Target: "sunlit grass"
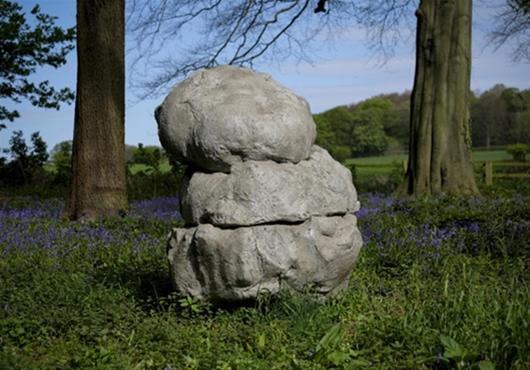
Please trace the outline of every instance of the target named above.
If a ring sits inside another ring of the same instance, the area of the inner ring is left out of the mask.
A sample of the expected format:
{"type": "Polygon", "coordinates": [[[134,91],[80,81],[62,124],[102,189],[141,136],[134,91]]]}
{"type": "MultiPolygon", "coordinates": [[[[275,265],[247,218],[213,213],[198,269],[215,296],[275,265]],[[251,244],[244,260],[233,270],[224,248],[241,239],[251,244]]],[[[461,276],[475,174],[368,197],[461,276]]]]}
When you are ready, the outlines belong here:
{"type": "MultiPolygon", "coordinates": [[[[400,164],[404,161],[408,160],[408,154],[396,154],[394,155],[378,156],[358,158],[352,158],[344,162],[350,164],[367,165],[380,165],[398,163],[400,164]]],[[[477,150],[472,152],[472,157],[474,161],[507,161],[512,160],[512,156],[503,150],[477,150]]]]}
{"type": "MultiPolygon", "coordinates": [[[[387,175],[393,171],[403,168],[408,158],[408,154],[394,154],[396,155],[378,156],[359,158],[353,158],[349,159],[344,162],[347,165],[356,165],[356,170],[358,175],[363,177],[381,175],[387,175]]],[[[475,150],[472,154],[473,161],[479,162],[486,161],[512,161],[512,156],[503,150],[475,150]]]]}

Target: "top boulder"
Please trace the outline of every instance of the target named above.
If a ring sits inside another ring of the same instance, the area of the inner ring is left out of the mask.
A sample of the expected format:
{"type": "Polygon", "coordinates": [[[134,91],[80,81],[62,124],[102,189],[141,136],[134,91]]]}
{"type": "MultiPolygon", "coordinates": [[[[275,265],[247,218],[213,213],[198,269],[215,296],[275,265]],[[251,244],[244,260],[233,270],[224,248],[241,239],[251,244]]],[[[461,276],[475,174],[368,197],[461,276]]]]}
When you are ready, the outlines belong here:
{"type": "Polygon", "coordinates": [[[273,80],[269,75],[231,66],[222,66],[213,69],[201,70],[176,86],[156,110],[155,114],[158,124],[160,141],[167,151],[177,156],[179,160],[190,163],[207,170],[214,171],[230,172],[231,165],[246,160],[268,160],[297,163],[309,157],[316,134],[316,128],[307,102],[273,80]]]}

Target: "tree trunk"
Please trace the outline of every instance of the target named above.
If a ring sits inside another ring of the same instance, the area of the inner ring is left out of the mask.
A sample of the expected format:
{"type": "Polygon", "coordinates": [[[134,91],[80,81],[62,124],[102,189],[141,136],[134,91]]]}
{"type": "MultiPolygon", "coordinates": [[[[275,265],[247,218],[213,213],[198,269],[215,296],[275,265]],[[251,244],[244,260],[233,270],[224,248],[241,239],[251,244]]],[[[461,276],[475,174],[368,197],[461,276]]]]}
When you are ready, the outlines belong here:
{"type": "Polygon", "coordinates": [[[471,49],[471,22],[472,0],[422,0],[417,11],[416,70],[411,102],[411,120],[407,190],[410,195],[425,195],[442,193],[461,194],[474,194],[478,192],[473,173],[469,125],[468,100],[470,91],[471,49]]]}
{"type": "Polygon", "coordinates": [[[124,0],[77,0],[77,52],[78,62],[72,168],[73,174],[67,210],[70,219],[93,219],[120,214],[127,208],[124,130],[125,93],[124,34],[124,0]]]}

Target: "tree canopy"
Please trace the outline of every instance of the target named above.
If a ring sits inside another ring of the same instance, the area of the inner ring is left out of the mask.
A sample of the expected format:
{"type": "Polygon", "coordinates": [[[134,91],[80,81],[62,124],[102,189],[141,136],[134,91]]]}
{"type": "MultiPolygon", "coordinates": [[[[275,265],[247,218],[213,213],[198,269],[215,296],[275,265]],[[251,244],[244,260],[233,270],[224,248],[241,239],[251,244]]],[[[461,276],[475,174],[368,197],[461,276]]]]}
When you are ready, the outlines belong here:
{"type": "MultiPolygon", "coordinates": [[[[382,94],[348,106],[339,106],[318,114],[314,115],[318,133],[317,144],[325,148],[338,160],[372,155],[404,153],[409,147],[410,91],[399,93],[382,94]]],[[[518,143],[530,144],[530,89],[523,90],[498,84],[483,92],[472,94],[470,105],[470,116],[473,147],[503,146],[518,143]]]]}
{"type": "MultiPolygon", "coordinates": [[[[49,81],[34,82],[29,77],[41,66],[48,66],[57,68],[66,63],[66,56],[74,47],[75,27],[64,29],[55,25],[56,17],[41,13],[38,4],[32,8],[31,14],[35,19],[34,25],[30,25],[19,4],[5,0],[0,0],[0,99],[6,99],[18,103],[23,99],[28,99],[33,105],[38,107],[59,109],[61,102],[71,102],[75,95],[68,87],[57,90],[50,85],[49,81]]],[[[7,121],[12,121],[19,116],[19,112],[0,104],[0,128],[4,128],[7,121]]]]}
{"type": "Polygon", "coordinates": [[[408,138],[410,107],[410,90],[402,93],[382,94],[348,106],[339,106],[318,114],[314,115],[318,133],[316,143],[329,151],[338,161],[352,157],[358,157],[391,153],[403,153],[408,146],[408,138]]]}
{"type": "Polygon", "coordinates": [[[24,140],[22,131],[14,131],[12,136],[9,141],[10,148],[3,151],[9,154],[12,159],[9,163],[5,164],[0,161],[0,184],[20,185],[30,183],[35,175],[43,166],[49,157],[47,150],[47,145],[38,132],[34,132],[31,136],[32,147],[30,149],[24,140]]]}

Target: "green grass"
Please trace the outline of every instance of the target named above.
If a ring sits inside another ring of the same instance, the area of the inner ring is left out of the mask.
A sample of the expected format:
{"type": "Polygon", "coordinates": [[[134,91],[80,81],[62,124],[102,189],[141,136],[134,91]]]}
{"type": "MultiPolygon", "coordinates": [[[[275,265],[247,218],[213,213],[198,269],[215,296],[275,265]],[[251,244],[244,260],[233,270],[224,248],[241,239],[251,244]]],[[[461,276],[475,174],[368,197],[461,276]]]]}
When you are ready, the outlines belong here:
{"type": "Polygon", "coordinates": [[[408,160],[408,156],[405,154],[400,154],[396,155],[382,156],[359,158],[352,158],[344,161],[344,164],[348,166],[355,166],[356,176],[363,178],[377,176],[381,175],[386,176],[394,171],[398,171],[403,168],[403,162],[408,160]]]}
{"type": "Polygon", "coordinates": [[[391,165],[395,163],[401,164],[403,161],[407,161],[409,155],[405,154],[394,154],[396,155],[380,156],[369,157],[357,158],[352,158],[345,161],[346,164],[367,165],[391,165]]]}
{"type": "MultiPolygon", "coordinates": [[[[353,158],[349,159],[344,162],[347,165],[355,165],[358,176],[363,177],[383,175],[387,175],[393,171],[397,171],[403,167],[403,163],[408,160],[408,154],[396,154],[394,155],[357,158],[353,158]]],[[[503,150],[480,150],[473,151],[472,156],[474,161],[511,161],[513,157],[503,150]]]]}
{"type": "MultiPolygon", "coordinates": [[[[408,159],[408,154],[394,154],[396,155],[380,156],[369,157],[359,158],[352,158],[345,161],[345,163],[349,164],[366,165],[390,165],[396,163],[400,164],[408,159]]],[[[512,156],[503,150],[476,150],[478,151],[473,151],[472,156],[474,161],[512,161],[512,156]]]]}
{"type": "MultiPolygon", "coordinates": [[[[0,369],[312,369],[480,369],[526,369],[530,367],[530,199],[528,195],[506,198],[444,198],[412,200],[371,197],[361,199],[369,212],[360,216],[359,225],[365,236],[365,244],[345,294],[322,303],[310,294],[284,294],[278,298],[264,296],[251,306],[219,309],[174,295],[169,283],[164,240],[174,221],[130,217],[101,223],[79,224],[42,217],[3,218],[0,246],[0,369]],[[42,242],[52,231],[56,237],[51,245],[42,242]]],[[[13,207],[40,207],[29,198],[2,206],[5,211],[13,207]]]]}
{"type": "Polygon", "coordinates": [[[491,150],[487,151],[485,150],[482,150],[478,151],[474,151],[472,155],[474,161],[511,161],[513,160],[512,156],[505,151],[503,150],[491,150]]]}

